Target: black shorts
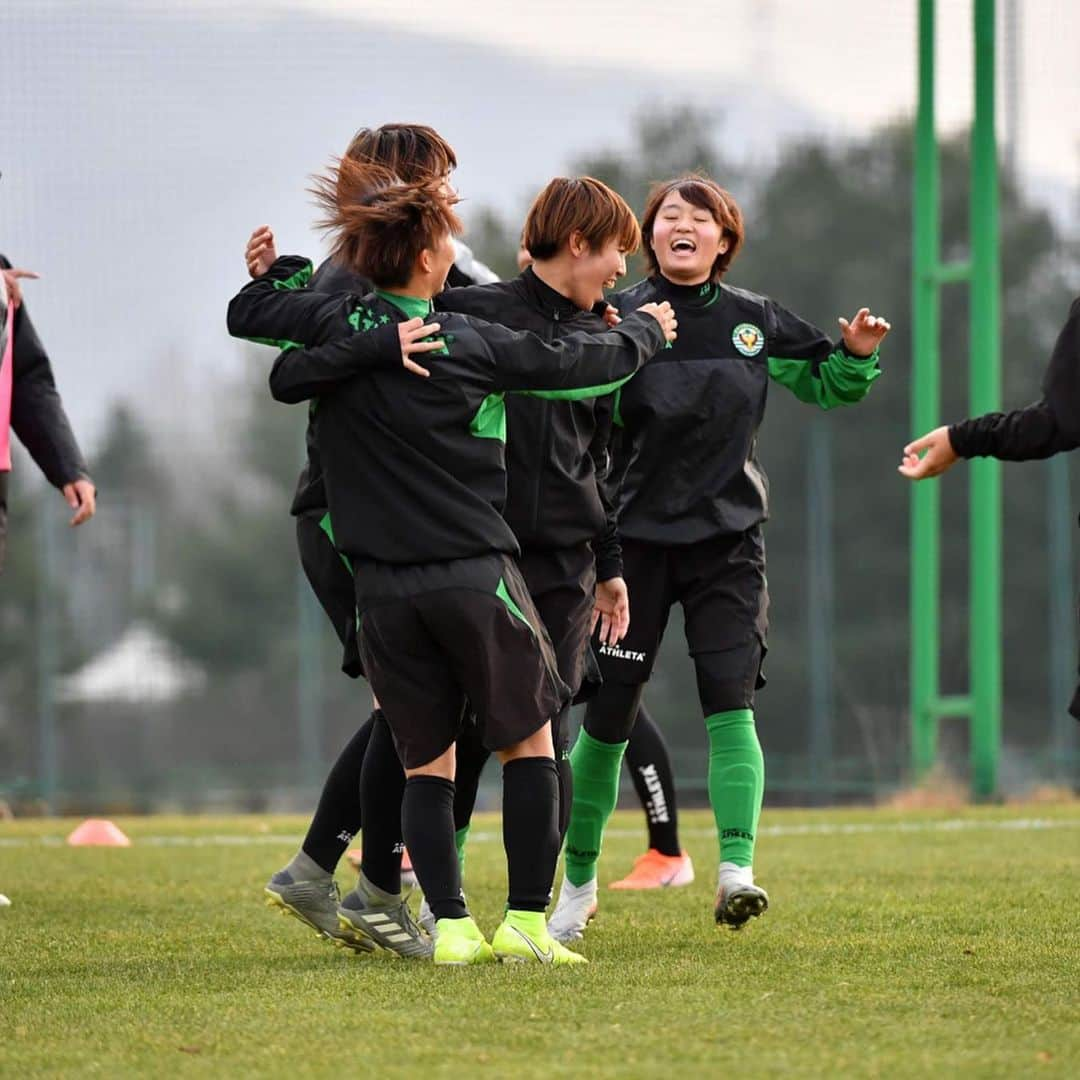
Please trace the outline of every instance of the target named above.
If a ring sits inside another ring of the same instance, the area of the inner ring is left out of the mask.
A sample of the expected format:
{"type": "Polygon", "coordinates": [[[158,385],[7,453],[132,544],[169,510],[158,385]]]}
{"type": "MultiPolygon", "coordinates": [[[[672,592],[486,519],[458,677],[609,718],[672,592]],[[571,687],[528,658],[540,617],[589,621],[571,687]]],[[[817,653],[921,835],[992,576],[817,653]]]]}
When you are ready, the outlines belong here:
{"type": "Polygon", "coordinates": [[[494,752],[514,746],[547,724],[569,698],[569,690],[559,677],[553,648],[517,567],[511,559],[499,556],[397,570],[385,564],[357,568],[357,598],[361,608],[360,651],[369,680],[389,723],[403,766],[416,769],[438,758],[456,740],[462,725],[466,699],[478,718],[485,747],[494,752]]]}
{"type": "Polygon", "coordinates": [[[301,563],[312,589],[331,622],[343,648],[342,670],[351,677],[355,678],[365,674],[358,649],[356,599],[352,574],[346,561],[334,546],[328,513],[320,518],[300,515],[296,519],[296,534],[301,563]]]}
{"type": "Polygon", "coordinates": [[[590,545],[584,544],[576,547],[547,550],[541,549],[525,549],[517,562],[530,596],[547,631],[554,649],[560,677],[570,688],[572,694],[577,695],[585,674],[591,620],[595,602],[595,561],[590,545]]]}
{"type": "MultiPolygon", "coordinates": [[[[756,642],[763,658],[768,627],[768,603],[764,541],[759,527],[740,534],[723,536],[684,546],[664,546],[627,539],[622,540],[624,576],[628,586],[631,618],[628,635],[615,647],[593,642],[604,680],[634,686],[649,680],[673,603],[680,603],[684,609],[686,637],[690,656],[697,658],[709,653],[732,656],[756,642]]],[[[751,676],[757,688],[764,684],[759,667],[751,676]]]]}

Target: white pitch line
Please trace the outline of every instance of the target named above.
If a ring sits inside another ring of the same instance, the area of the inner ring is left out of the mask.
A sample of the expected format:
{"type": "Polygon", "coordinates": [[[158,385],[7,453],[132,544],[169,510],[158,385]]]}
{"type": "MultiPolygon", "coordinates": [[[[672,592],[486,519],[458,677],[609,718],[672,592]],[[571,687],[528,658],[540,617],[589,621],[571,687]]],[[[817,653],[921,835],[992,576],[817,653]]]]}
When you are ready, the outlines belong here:
{"type": "MultiPolygon", "coordinates": [[[[1080,828],[1080,819],[1054,819],[1024,818],[1020,819],[956,819],[936,821],[906,821],[883,823],[818,823],[765,826],[759,829],[759,837],[777,838],[902,833],[946,833],[966,831],[1033,831],[1080,828]]],[[[300,836],[279,834],[221,834],[196,837],[180,835],[168,836],[134,836],[132,845],[152,847],[294,846],[300,841],[300,836]]],[[[63,847],[66,841],[61,837],[47,836],[43,837],[0,837],[0,848],[49,847],[63,847]]],[[[478,831],[469,833],[470,842],[502,842],[501,831],[478,831]]],[[[641,836],[641,829],[614,828],[606,831],[605,835],[614,838],[636,838],[641,836]]],[[[680,829],[682,836],[713,837],[716,829],[708,828],[680,829]]]]}

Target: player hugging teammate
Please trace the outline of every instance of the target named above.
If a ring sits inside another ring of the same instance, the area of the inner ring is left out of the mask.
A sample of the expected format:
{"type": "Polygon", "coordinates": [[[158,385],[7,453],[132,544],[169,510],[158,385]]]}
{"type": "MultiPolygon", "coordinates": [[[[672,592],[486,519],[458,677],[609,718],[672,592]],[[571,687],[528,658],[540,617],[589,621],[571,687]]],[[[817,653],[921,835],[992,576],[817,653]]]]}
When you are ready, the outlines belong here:
{"type": "MultiPolygon", "coordinates": [[[[361,653],[391,728],[374,727],[360,782],[366,867],[336,915],[331,871],[342,851],[333,844],[317,864],[308,851],[319,813],[301,853],[268,887],[293,913],[357,949],[377,944],[414,957],[431,951],[400,896],[400,837],[404,831],[431,912],[438,962],[477,962],[491,955],[459,892],[461,845],[488,747],[504,761],[504,824],[510,879],[507,917],[492,942],[501,957],[570,963],[581,958],[556,944],[580,936],[596,905],[596,866],[603,826],[614,805],[619,766],[671,602],[683,601],[710,735],[710,792],[722,843],[716,920],[737,927],[768,904],[749,871],[763,778],[751,707],[765,640],[764,479],[752,452],[769,376],[822,407],[859,401],[877,374],[876,345],[888,325],[861,311],[837,345],[771,301],[719,284],[742,239],[741,218],[731,196],[703,178],[683,178],[654,192],[644,221],[652,278],[618,297],[619,308],[670,303],[694,323],[693,344],[669,346],[632,382],[622,368],[629,345],[613,343],[601,315],[603,289],[615,283],[640,235],[631,211],[613,191],[590,179],[552,181],[533,204],[524,234],[534,264],[512,282],[440,291],[454,254],[449,168],[412,183],[347,158],[321,189],[336,239],[336,273],[375,277],[376,293],[313,297],[303,260],[276,260],[230,306],[230,329],[239,334],[297,343],[275,363],[271,388],[282,401],[319,400],[309,439],[326,464],[328,514],[319,519],[338,573],[347,562],[360,600],[361,653]],[[594,620],[604,683],[573,753],[574,800],[563,891],[548,934],[542,916],[571,801],[569,768],[558,769],[570,698],[582,685],[587,633],[594,620]],[[468,417],[448,409],[442,393],[477,383],[486,390],[468,417]],[[628,605],[613,511],[618,507],[636,618],[627,639],[628,605]],[[431,316],[431,296],[441,311],[465,313],[538,335],[537,339],[447,315],[431,316]],[[472,732],[464,742],[465,783],[455,789],[455,738],[472,732]],[[702,480],[681,506],[668,505],[691,471],[702,480]],[[494,594],[517,620],[492,628],[494,594]],[[613,473],[607,442],[613,425],[620,434],[613,473]],[[477,724],[459,722],[466,698],[477,724]],[[664,536],[652,534],[657,517],[669,523],[664,536]]],[[[649,885],[693,879],[671,829],[674,851],[663,852],[649,885]]],[[[359,771],[356,756],[331,772],[344,792],[359,771]]],[[[620,326],[642,351],[640,315],[620,326]]],[[[264,242],[262,272],[274,251],[264,242]]]]}

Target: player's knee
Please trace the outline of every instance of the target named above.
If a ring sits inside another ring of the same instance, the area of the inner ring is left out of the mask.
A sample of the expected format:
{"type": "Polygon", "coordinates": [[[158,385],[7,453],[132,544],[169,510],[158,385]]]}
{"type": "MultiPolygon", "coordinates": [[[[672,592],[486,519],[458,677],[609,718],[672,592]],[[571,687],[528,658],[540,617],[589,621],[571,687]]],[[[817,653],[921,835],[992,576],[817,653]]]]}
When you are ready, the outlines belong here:
{"type": "Polygon", "coordinates": [[[620,743],[628,739],[633,728],[644,684],[628,685],[606,682],[598,695],[588,703],[583,726],[589,735],[601,742],[620,743]]]}
{"type": "Polygon", "coordinates": [[[758,685],[762,658],[762,648],[756,641],[743,647],[715,652],[696,654],[695,661],[699,695],[704,715],[708,715],[742,709],[753,709],[756,689],[758,685]]]}

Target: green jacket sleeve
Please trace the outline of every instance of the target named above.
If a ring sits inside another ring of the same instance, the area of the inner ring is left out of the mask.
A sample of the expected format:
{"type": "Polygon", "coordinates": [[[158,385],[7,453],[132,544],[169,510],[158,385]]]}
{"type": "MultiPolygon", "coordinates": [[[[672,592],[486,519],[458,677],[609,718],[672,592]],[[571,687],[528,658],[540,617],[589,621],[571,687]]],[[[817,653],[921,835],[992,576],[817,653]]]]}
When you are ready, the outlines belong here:
{"type": "Polygon", "coordinates": [[[847,352],[842,343],[833,343],[816,327],[771,301],[767,301],[766,320],[766,341],[768,349],[768,370],[771,378],[791,391],[799,400],[826,409],[858,403],[865,397],[874,381],[881,375],[878,349],[866,357],[856,357],[847,352]]]}
{"type": "Polygon", "coordinates": [[[320,343],[341,335],[341,312],[348,298],[309,291],[306,287],[312,276],[312,263],[298,256],[282,256],[277,259],[265,274],[247,283],[229,303],[227,315],[227,327],[231,335],[282,349],[320,343]]]}

